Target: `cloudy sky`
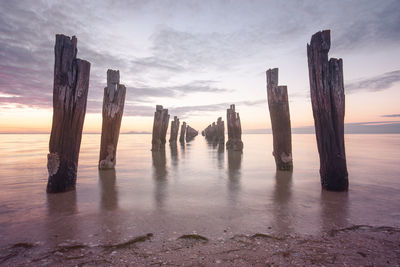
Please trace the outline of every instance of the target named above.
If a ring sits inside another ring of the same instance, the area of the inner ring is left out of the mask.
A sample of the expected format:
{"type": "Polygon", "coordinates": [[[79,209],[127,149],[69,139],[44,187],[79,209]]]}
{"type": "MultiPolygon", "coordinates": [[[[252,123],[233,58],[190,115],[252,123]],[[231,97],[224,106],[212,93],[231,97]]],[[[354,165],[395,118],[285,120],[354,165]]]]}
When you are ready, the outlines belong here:
{"type": "Polygon", "coordinates": [[[107,69],[120,69],[121,82],[127,86],[127,97],[121,131],[151,131],[155,104],[161,104],[170,110],[171,116],[178,116],[200,131],[220,116],[226,118],[226,108],[233,102],[241,115],[242,127],[247,131],[270,128],[270,123],[266,97],[265,71],[269,68],[279,67],[279,84],[288,86],[292,127],[305,127],[313,124],[309,88],[306,46],[315,32],[330,28],[332,43],[329,57],[343,57],[346,98],[346,123],[400,121],[400,1],[374,1],[213,1],[143,1],[49,1],[5,1],[0,1],[0,132],[49,132],[51,127],[52,107],[52,92],[55,34],[60,33],[78,38],[78,57],[92,62],[85,131],[90,132],[99,132],[101,128],[102,93],[105,86],[107,69]]]}

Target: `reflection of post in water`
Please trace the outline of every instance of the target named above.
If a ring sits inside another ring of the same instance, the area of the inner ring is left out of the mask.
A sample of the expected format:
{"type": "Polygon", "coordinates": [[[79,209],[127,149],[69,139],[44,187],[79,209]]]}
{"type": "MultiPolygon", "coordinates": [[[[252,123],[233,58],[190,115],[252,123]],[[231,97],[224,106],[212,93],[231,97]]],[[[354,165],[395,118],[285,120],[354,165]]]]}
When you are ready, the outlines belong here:
{"type": "Polygon", "coordinates": [[[322,222],[321,229],[324,231],[328,231],[332,229],[343,228],[348,226],[348,191],[342,192],[334,192],[325,190],[321,190],[321,224],[322,222]]]}
{"type": "Polygon", "coordinates": [[[275,177],[275,185],[273,197],[274,198],[273,209],[274,224],[275,224],[273,229],[281,233],[286,233],[290,232],[292,225],[291,218],[294,216],[291,213],[290,207],[292,182],[292,171],[281,171],[277,170],[275,177]]]}
{"type": "Polygon", "coordinates": [[[101,212],[99,218],[99,223],[101,226],[102,231],[99,237],[108,242],[114,243],[120,240],[121,234],[119,228],[117,217],[112,213],[114,215],[110,215],[111,213],[106,211],[112,211],[118,209],[118,191],[116,187],[116,169],[107,169],[105,170],[99,170],[99,181],[101,196],[100,202],[100,206],[101,212]]]}
{"type": "Polygon", "coordinates": [[[229,192],[229,197],[231,201],[236,202],[237,194],[240,190],[240,184],[241,172],[240,172],[242,156],[242,151],[231,150],[227,150],[228,152],[228,174],[229,182],[228,186],[229,192]]]}
{"type": "Polygon", "coordinates": [[[217,157],[218,163],[218,167],[219,169],[223,169],[224,167],[224,156],[225,148],[224,143],[220,144],[219,143],[217,157]]]}
{"type": "Polygon", "coordinates": [[[75,191],[70,191],[65,193],[55,194],[47,194],[47,203],[48,215],[50,216],[54,216],[62,214],[65,215],[71,215],[76,213],[78,209],[77,208],[77,200],[76,191],[74,190],[75,191]]]}
{"type": "Polygon", "coordinates": [[[47,235],[47,243],[55,246],[59,243],[67,239],[71,239],[72,240],[78,238],[78,221],[74,215],[78,212],[76,191],[74,190],[63,193],[53,194],[47,194],[47,217],[46,224],[45,235],[47,235]]]}
{"type": "Polygon", "coordinates": [[[179,159],[178,154],[177,144],[175,143],[171,143],[170,146],[171,158],[172,164],[173,166],[177,166],[178,164],[179,159]]]}
{"type": "Polygon", "coordinates": [[[166,159],[165,150],[163,149],[161,150],[156,152],[152,152],[153,168],[153,180],[155,184],[155,188],[154,195],[156,204],[158,208],[162,208],[166,197],[167,191],[166,192],[167,178],[166,159]]]}
{"type": "Polygon", "coordinates": [[[180,147],[181,157],[184,158],[185,158],[185,142],[180,142],[180,147]]]}
{"type": "Polygon", "coordinates": [[[118,192],[116,188],[116,173],[115,169],[107,169],[105,170],[99,170],[99,179],[101,194],[101,209],[108,210],[113,210],[117,208],[118,208],[118,192]]]}

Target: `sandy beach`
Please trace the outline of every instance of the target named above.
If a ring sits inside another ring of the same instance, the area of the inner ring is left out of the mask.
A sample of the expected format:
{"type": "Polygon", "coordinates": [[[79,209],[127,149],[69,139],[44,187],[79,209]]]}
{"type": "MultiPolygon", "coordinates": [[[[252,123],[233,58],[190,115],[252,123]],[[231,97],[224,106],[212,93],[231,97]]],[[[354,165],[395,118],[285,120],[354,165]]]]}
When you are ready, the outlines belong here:
{"type": "Polygon", "coordinates": [[[85,244],[75,240],[60,243],[56,246],[45,250],[41,244],[29,243],[17,243],[1,251],[0,264],[4,266],[218,266],[361,266],[398,266],[400,262],[400,229],[391,227],[376,227],[356,225],[351,227],[339,229],[334,229],[320,236],[312,236],[292,234],[279,236],[262,233],[255,233],[251,235],[242,235],[238,234],[231,236],[226,232],[227,238],[214,239],[196,234],[188,234],[172,240],[158,240],[154,234],[150,233],[119,243],[85,244]]]}

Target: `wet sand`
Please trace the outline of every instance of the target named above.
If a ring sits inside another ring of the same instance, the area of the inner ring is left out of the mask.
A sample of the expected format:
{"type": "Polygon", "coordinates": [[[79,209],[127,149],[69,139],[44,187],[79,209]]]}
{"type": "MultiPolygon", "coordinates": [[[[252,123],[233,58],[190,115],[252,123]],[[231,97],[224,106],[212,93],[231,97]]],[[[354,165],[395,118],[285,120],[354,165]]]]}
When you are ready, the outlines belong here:
{"type": "Polygon", "coordinates": [[[235,235],[217,239],[213,239],[193,233],[181,236],[176,239],[158,240],[151,232],[123,242],[113,243],[85,244],[75,240],[71,240],[60,243],[53,247],[46,249],[39,243],[18,243],[0,251],[0,264],[7,266],[216,266],[334,266],[338,265],[347,266],[398,266],[400,262],[400,229],[391,227],[375,227],[358,225],[340,229],[334,229],[319,236],[295,235],[273,235],[262,233],[257,233],[250,235],[235,235]]]}

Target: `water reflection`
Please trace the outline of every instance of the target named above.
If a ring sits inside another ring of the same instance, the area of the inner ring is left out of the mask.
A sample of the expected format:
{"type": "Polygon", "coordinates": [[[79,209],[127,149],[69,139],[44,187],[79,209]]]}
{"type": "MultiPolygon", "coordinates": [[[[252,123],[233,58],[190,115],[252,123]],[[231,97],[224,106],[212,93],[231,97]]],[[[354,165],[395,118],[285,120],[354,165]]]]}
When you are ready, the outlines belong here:
{"type": "Polygon", "coordinates": [[[64,215],[71,215],[77,213],[78,209],[77,204],[77,199],[76,192],[77,191],[73,190],[68,192],[63,193],[51,194],[47,194],[47,207],[48,215],[50,216],[63,214],[64,215]]]}
{"type": "Polygon", "coordinates": [[[273,213],[274,221],[274,229],[281,233],[289,233],[292,229],[291,212],[290,207],[291,207],[292,183],[292,171],[276,171],[275,178],[275,186],[273,195],[274,205],[273,213]]]}
{"type": "Polygon", "coordinates": [[[219,169],[223,169],[224,167],[224,161],[225,153],[224,155],[225,149],[224,144],[220,144],[218,148],[217,155],[218,167],[219,169]]]}
{"type": "Polygon", "coordinates": [[[118,192],[116,188],[116,173],[115,169],[110,169],[106,170],[99,170],[98,174],[99,176],[99,180],[101,196],[101,201],[100,203],[101,209],[108,210],[113,210],[118,208],[118,192]]]}
{"type": "Polygon", "coordinates": [[[324,231],[328,231],[335,228],[342,228],[348,226],[348,207],[349,203],[348,198],[348,192],[334,192],[323,190],[321,192],[321,224],[322,222],[321,229],[324,231]]]}
{"type": "Polygon", "coordinates": [[[63,193],[51,194],[47,194],[47,213],[46,228],[45,235],[47,235],[47,243],[54,246],[59,243],[59,240],[71,239],[72,240],[79,236],[78,229],[79,223],[76,219],[74,215],[78,213],[77,199],[77,195],[75,190],[63,193]]]}
{"type": "Polygon", "coordinates": [[[243,152],[239,151],[228,150],[228,177],[229,181],[228,184],[228,188],[229,194],[228,192],[229,200],[234,204],[236,204],[239,191],[240,191],[240,181],[241,175],[240,168],[241,170],[242,153],[243,152]]]}
{"type": "Polygon", "coordinates": [[[184,158],[185,158],[185,143],[184,142],[180,142],[180,149],[181,157],[184,158]]]}
{"type": "Polygon", "coordinates": [[[164,202],[168,195],[167,184],[167,177],[166,160],[166,156],[164,148],[163,150],[155,152],[152,152],[153,170],[153,179],[155,186],[154,196],[155,200],[156,207],[162,209],[164,206],[164,202]]]}
{"type": "Polygon", "coordinates": [[[179,159],[177,145],[175,142],[174,144],[170,144],[170,149],[172,165],[175,167],[178,166],[179,159]]]}

